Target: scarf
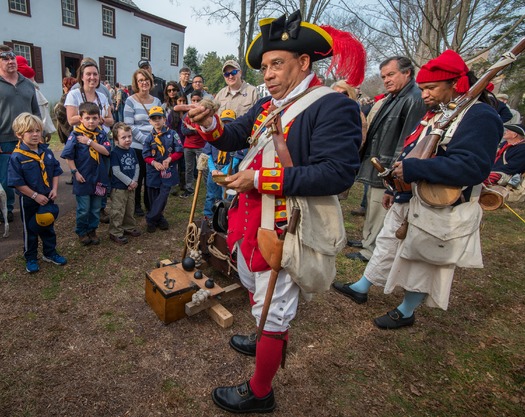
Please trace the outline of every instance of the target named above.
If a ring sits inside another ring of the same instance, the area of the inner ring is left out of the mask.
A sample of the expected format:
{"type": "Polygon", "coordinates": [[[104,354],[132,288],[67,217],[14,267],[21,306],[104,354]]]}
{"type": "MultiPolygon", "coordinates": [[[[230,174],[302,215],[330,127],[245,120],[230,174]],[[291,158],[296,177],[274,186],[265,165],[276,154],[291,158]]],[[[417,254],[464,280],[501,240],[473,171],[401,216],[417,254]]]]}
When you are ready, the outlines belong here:
{"type": "MultiPolygon", "coordinates": [[[[97,141],[97,136],[98,136],[100,132],[96,131],[92,131],[85,128],[82,124],[75,127],[74,126],[74,131],[83,135],[95,141],[97,141]]],[[[89,150],[91,158],[93,158],[99,165],[100,161],[99,154],[93,147],[89,146],[89,150]]]]}
{"type": "Polygon", "coordinates": [[[44,184],[48,187],[50,187],[48,176],[45,167],[44,158],[46,154],[44,150],[39,157],[38,154],[33,151],[28,151],[24,150],[19,147],[18,147],[13,150],[13,153],[19,153],[36,161],[40,164],[41,173],[44,184]]]}

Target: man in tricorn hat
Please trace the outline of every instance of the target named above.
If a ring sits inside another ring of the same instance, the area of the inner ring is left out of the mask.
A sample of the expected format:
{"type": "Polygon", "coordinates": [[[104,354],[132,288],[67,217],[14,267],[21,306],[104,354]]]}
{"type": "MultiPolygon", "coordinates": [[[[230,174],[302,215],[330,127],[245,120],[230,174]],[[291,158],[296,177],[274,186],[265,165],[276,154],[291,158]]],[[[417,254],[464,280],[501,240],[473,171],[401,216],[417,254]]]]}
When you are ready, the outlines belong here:
{"type": "Polygon", "coordinates": [[[502,122],[485,91],[468,107],[462,110],[444,132],[434,131],[441,136],[435,156],[428,159],[413,157],[410,152],[434,127],[442,115],[440,104],[449,109],[454,108],[454,100],[466,93],[476,80],[460,56],[452,50],[447,50],[421,67],[416,79],[424,101],[429,110],[414,132],[405,139],[404,148],[399,158],[394,164],[393,177],[413,187],[396,188],[393,192],[385,192],[383,204],[388,210],[383,227],[377,238],[376,247],[363,275],[356,285],[351,283],[334,283],[334,287],[359,305],[368,302],[368,292],[372,285],[384,287],[384,293],[391,293],[398,286],[405,290],[403,300],[397,307],[380,317],[374,319],[375,325],[382,329],[396,329],[413,325],[415,321],[415,309],[425,301],[426,306],[447,309],[455,267],[482,267],[479,228],[482,208],[478,203],[482,182],[489,175],[503,130],[502,122]],[[421,182],[426,182],[429,186],[444,185],[459,191],[448,204],[441,202],[428,202],[428,192],[425,200],[421,182]],[[408,220],[408,231],[405,238],[402,226],[408,220]],[[412,189],[419,190],[413,195],[412,189]]]}
{"type": "MultiPolygon", "coordinates": [[[[269,278],[271,271],[257,244],[257,231],[261,224],[263,196],[275,195],[275,204],[270,206],[272,227],[279,231],[287,223],[286,196],[324,196],[335,195],[351,186],[359,163],[358,150],[361,138],[361,126],[357,104],[341,94],[334,94],[327,87],[311,88],[322,85],[312,70],[312,62],[332,56],[332,68],[352,85],[359,85],[364,76],[365,51],[362,45],[348,33],[303,22],[298,11],[288,17],[260,21],[261,32],[248,48],[246,59],[249,67],[260,70],[271,96],[259,100],[246,114],[227,125],[223,125],[213,111],[200,106],[189,111],[189,115],[205,139],[221,150],[231,151],[251,147],[247,139],[271,114],[273,110],[319,90],[319,96],[304,107],[303,111],[281,128],[289,155],[282,150],[266,165],[262,149],[257,151],[258,144],[252,141],[251,153],[246,156],[240,172],[227,178],[228,187],[238,192],[238,202],[229,212],[228,243],[231,251],[237,251],[238,269],[241,281],[248,290],[253,315],[259,325],[269,278]]],[[[288,340],[288,328],[296,313],[300,289],[286,270],[280,270],[261,338],[256,342],[256,337],[236,335],[231,338],[230,346],[241,353],[255,356],[255,371],[250,380],[238,386],[216,388],[212,394],[213,401],[221,408],[235,413],[270,412],[275,408],[272,381],[280,365],[288,340]]],[[[284,117],[293,104],[281,113],[284,117]]]]}

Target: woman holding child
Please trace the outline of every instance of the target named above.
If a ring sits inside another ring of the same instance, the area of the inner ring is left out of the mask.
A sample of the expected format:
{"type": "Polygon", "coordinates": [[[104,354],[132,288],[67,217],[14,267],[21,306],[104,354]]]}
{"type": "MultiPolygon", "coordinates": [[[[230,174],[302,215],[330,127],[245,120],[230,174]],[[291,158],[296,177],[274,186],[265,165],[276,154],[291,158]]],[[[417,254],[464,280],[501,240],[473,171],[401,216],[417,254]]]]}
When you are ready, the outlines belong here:
{"type": "MultiPolygon", "coordinates": [[[[139,69],[134,72],[132,79],[132,88],[135,94],[127,98],[124,110],[124,123],[131,126],[133,139],[131,147],[134,149],[140,169],[140,174],[138,180],[138,185],[135,191],[135,216],[144,216],[144,212],[141,207],[141,199],[142,187],[146,172],[146,166],[142,154],[143,144],[150,134],[153,128],[149,121],[149,110],[155,106],[161,106],[160,100],[149,93],[154,85],[152,75],[144,69],[139,69]]],[[[145,185],[144,196],[144,204],[147,211],[149,211],[150,205],[145,185]]]]}

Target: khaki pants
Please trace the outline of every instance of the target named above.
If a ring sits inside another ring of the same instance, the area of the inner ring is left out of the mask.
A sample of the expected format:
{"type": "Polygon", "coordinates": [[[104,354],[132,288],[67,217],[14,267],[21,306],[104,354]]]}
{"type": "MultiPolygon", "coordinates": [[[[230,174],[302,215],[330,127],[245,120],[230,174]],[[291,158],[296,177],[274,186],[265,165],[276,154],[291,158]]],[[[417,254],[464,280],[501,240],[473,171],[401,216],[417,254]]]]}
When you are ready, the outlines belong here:
{"type": "Polygon", "coordinates": [[[367,198],[367,204],[364,224],[363,227],[363,241],[362,239],[363,249],[359,252],[368,259],[371,258],[375,248],[375,243],[377,236],[382,229],[387,210],[384,209],[382,205],[382,201],[385,190],[384,188],[369,187],[367,198]]]}
{"type": "Polygon", "coordinates": [[[124,231],[131,231],[136,228],[136,221],[134,217],[135,199],[135,191],[124,190],[115,188],[111,190],[110,224],[109,229],[109,233],[120,238],[124,235],[124,231]]]}

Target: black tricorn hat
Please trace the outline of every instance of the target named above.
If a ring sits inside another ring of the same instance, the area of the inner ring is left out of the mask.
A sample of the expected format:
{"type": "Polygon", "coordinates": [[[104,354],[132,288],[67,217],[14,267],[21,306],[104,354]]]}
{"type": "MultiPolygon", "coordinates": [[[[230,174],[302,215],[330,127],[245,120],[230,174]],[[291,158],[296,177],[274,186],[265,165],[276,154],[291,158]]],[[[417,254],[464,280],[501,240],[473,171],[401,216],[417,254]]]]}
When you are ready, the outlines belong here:
{"type": "Polygon", "coordinates": [[[346,78],[348,83],[355,86],[359,85],[363,81],[366,58],[366,53],[363,46],[352,34],[338,30],[330,26],[320,26],[302,21],[300,10],[296,11],[287,18],[283,15],[277,19],[273,18],[262,19],[259,23],[260,32],[249,46],[246,55],[246,61],[249,67],[260,70],[263,54],[270,51],[281,50],[310,55],[311,63],[328,57],[333,57],[332,62],[328,71],[334,68],[338,76],[346,78]]]}

